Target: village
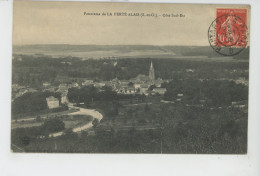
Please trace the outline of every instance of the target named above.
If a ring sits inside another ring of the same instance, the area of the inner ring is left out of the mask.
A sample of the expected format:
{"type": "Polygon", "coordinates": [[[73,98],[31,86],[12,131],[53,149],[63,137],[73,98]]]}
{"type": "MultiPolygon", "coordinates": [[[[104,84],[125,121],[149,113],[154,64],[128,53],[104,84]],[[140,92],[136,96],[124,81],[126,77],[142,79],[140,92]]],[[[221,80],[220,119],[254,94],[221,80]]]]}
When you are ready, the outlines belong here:
{"type": "Polygon", "coordinates": [[[128,95],[132,94],[139,94],[147,96],[149,95],[153,95],[157,94],[162,95],[166,92],[166,88],[161,87],[162,83],[170,81],[168,80],[162,80],[161,78],[155,79],[155,73],[152,61],[149,70],[149,75],[139,75],[135,78],[128,80],[120,80],[116,78],[110,81],[104,81],[96,82],[92,80],[85,79],[77,80],[77,82],[66,83],[64,82],[55,87],[48,82],[44,82],[40,91],[36,89],[23,86],[19,86],[18,84],[12,84],[12,90],[13,94],[12,101],[17,98],[29,92],[33,93],[38,91],[47,92],[54,92],[62,94],[60,100],[56,97],[51,96],[46,98],[47,104],[49,109],[53,109],[57,108],[61,105],[66,105],[69,103],[67,95],[70,88],[80,88],[86,86],[93,86],[102,92],[102,88],[105,86],[111,87],[113,91],[114,91],[118,94],[124,94],[128,95]]]}
{"type": "MultiPolygon", "coordinates": [[[[109,81],[100,81],[89,79],[84,78],[70,79],[71,78],[60,79],[58,85],[53,85],[49,82],[43,82],[39,89],[19,85],[17,84],[12,84],[12,102],[19,97],[27,93],[42,92],[48,92],[60,94],[60,97],[56,97],[52,96],[46,97],[46,102],[49,110],[60,108],[62,106],[72,106],[72,102],[69,102],[68,96],[68,89],[75,88],[79,89],[86,86],[91,86],[95,87],[98,91],[102,92],[106,86],[119,95],[143,95],[147,96],[154,95],[158,95],[163,96],[167,90],[165,86],[162,85],[171,81],[169,80],[164,80],[160,78],[156,79],[155,75],[155,71],[152,60],[149,69],[147,75],[141,74],[134,78],[127,80],[119,80],[117,77],[109,81]]],[[[238,108],[242,108],[246,107],[246,101],[232,102],[232,106],[238,108]]],[[[248,81],[242,78],[238,78],[240,79],[234,80],[236,84],[240,84],[248,86],[248,81]]],[[[183,97],[183,93],[177,93],[175,100],[176,102],[181,101],[183,97]]],[[[185,72],[192,73],[195,71],[192,69],[186,69],[185,72]]],[[[202,97],[199,106],[202,106],[205,101],[202,97]]],[[[226,79],[215,79],[218,80],[223,81],[226,79]]],[[[80,104],[84,104],[84,102],[77,102],[80,104]]],[[[160,102],[166,102],[168,101],[162,100],[160,102]]],[[[233,72],[237,72],[234,69],[233,72]]]]}

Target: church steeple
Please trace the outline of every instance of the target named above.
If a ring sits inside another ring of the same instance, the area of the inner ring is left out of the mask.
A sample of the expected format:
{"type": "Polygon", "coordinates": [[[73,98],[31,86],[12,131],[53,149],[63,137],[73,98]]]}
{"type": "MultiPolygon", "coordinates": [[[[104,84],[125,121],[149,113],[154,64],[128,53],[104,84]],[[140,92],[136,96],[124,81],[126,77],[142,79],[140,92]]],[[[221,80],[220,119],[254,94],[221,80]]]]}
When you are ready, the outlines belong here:
{"type": "Polygon", "coordinates": [[[151,63],[149,71],[149,78],[152,83],[154,83],[155,79],[155,73],[152,61],[151,62],[151,63]]]}

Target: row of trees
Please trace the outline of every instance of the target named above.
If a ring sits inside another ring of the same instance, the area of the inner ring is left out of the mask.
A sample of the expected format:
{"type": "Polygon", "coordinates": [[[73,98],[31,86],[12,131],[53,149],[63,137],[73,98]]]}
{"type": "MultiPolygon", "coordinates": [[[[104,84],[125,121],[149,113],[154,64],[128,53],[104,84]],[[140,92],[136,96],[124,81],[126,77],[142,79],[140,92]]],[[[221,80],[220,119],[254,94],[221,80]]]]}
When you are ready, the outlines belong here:
{"type": "Polygon", "coordinates": [[[94,102],[101,101],[107,102],[109,101],[126,100],[137,99],[144,100],[146,96],[137,94],[135,95],[130,95],[118,94],[114,91],[113,91],[111,87],[107,86],[105,86],[100,90],[97,88],[91,85],[92,86],[86,86],[79,88],[70,88],[68,91],[68,95],[67,95],[70,102],[77,103],[85,102],[84,103],[85,105],[89,105],[94,102]]]}
{"type": "Polygon", "coordinates": [[[248,98],[248,87],[241,84],[237,84],[233,81],[213,80],[206,80],[202,81],[198,80],[174,80],[169,83],[170,84],[165,85],[165,86],[167,90],[164,96],[165,101],[166,100],[174,100],[177,98],[177,94],[184,94],[183,99],[189,102],[194,104],[199,103],[199,100],[204,100],[210,105],[216,106],[227,105],[231,105],[232,100],[233,101],[238,101],[247,100],[248,98]]]}
{"type": "Polygon", "coordinates": [[[244,72],[244,70],[248,70],[248,62],[224,62],[204,61],[195,61],[180,59],[159,59],[139,58],[133,59],[133,58],[113,60],[102,59],[96,60],[94,59],[82,60],[78,58],[60,58],[54,59],[47,56],[41,56],[36,58],[33,56],[21,55],[22,61],[13,60],[13,83],[17,83],[23,85],[36,87],[40,85],[45,81],[51,82],[60,81],[55,79],[60,76],[74,78],[86,78],[94,80],[111,80],[116,77],[122,80],[127,80],[135,77],[139,74],[146,74],[147,76],[151,60],[153,60],[155,71],[155,76],[164,79],[170,79],[177,78],[181,79],[189,77],[194,79],[203,78],[207,79],[220,78],[230,78],[234,79],[240,77],[248,78],[248,73],[244,72]],[[187,69],[192,69],[196,71],[193,73],[189,73],[185,71],[187,69]],[[230,73],[233,69],[243,71],[239,72],[230,73]],[[62,62],[68,62],[72,64],[62,64],[62,62]],[[115,61],[118,64],[114,65],[115,61]]]}
{"type": "Polygon", "coordinates": [[[77,103],[83,102],[87,105],[95,101],[111,101],[115,100],[117,95],[116,92],[112,91],[113,90],[109,87],[104,87],[103,91],[100,91],[95,87],[91,85],[92,86],[85,86],[81,88],[70,88],[68,91],[68,95],[67,95],[70,102],[77,103]]]}

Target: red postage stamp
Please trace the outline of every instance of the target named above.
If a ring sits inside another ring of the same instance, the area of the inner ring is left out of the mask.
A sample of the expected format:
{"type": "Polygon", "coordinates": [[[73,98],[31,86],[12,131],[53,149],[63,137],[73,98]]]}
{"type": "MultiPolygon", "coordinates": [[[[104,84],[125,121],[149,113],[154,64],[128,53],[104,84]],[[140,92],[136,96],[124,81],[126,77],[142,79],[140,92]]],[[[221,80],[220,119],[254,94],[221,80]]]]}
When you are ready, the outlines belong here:
{"type": "Polygon", "coordinates": [[[216,10],[216,18],[212,23],[210,26],[208,33],[209,40],[210,44],[215,51],[222,55],[229,56],[231,56],[239,53],[246,47],[247,43],[247,9],[228,9],[220,8],[216,10]]]}

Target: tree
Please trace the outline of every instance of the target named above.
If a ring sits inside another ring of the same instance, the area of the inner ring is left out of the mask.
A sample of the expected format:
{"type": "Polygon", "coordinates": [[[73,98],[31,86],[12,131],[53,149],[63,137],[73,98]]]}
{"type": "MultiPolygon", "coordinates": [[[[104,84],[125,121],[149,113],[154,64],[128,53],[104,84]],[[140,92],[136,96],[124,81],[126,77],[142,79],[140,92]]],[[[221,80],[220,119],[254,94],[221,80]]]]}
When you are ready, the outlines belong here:
{"type": "Polygon", "coordinates": [[[78,138],[78,135],[75,131],[74,133],[72,128],[69,128],[64,131],[64,135],[62,135],[62,138],[66,139],[70,139],[73,140],[78,138]]]}
{"type": "Polygon", "coordinates": [[[150,91],[151,91],[155,88],[157,87],[155,85],[151,85],[148,89],[150,91]]]}
{"type": "Polygon", "coordinates": [[[31,140],[30,137],[29,137],[26,135],[22,137],[21,140],[22,145],[26,146],[29,145],[31,140]]]}
{"type": "Polygon", "coordinates": [[[144,110],[146,112],[148,112],[149,111],[149,107],[147,103],[146,104],[144,110]]]}
{"type": "Polygon", "coordinates": [[[139,119],[138,122],[139,124],[143,125],[147,123],[147,121],[146,120],[142,118],[143,119],[139,119]]]}
{"type": "Polygon", "coordinates": [[[37,116],[36,118],[36,122],[41,122],[42,120],[40,116],[37,116]]]}
{"type": "Polygon", "coordinates": [[[42,130],[46,133],[47,133],[47,134],[61,131],[65,129],[65,125],[63,121],[57,118],[52,118],[54,119],[50,119],[46,120],[42,126],[42,130]]]}
{"type": "Polygon", "coordinates": [[[93,127],[96,128],[99,122],[98,119],[95,118],[92,122],[93,127]]]}
{"type": "Polygon", "coordinates": [[[118,115],[119,111],[118,113],[118,102],[114,102],[113,105],[113,115],[118,115]]]}
{"type": "Polygon", "coordinates": [[[89,135],[88,131],[82,131],[81,133],[81,137],[84,138],[88,136],[89,135]]]}
{"type": "Polygon", "coordinates": [[[134,85],[134,83],[133,82],[130,82],[129,81],[128,86],[133,87],[134,85]]]}

